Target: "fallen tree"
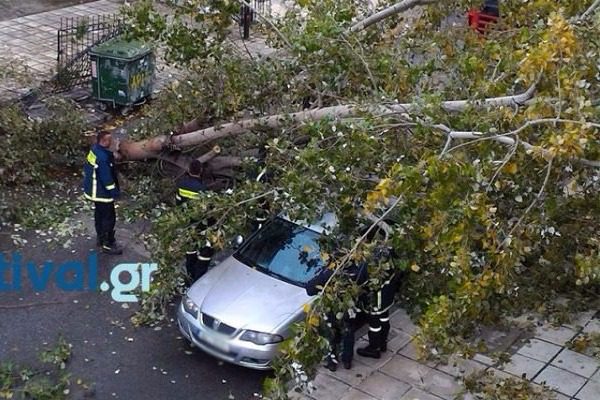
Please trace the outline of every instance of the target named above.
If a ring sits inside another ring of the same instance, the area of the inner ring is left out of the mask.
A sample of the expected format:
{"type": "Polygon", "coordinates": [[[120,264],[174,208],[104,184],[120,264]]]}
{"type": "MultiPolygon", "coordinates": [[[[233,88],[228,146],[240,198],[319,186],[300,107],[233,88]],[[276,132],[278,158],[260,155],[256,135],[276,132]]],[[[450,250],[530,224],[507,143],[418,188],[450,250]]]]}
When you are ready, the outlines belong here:
{"type": "MultiPolygon", "coordinates": [[[[495,322],[507,314],[549,305],[558,296],[578,295],[587,300],[599,294],[600,175],[599,111],[597,22],[592,20],[597,1],[507,2],[502,12],[510,16],[501,29],[481,35],[462,24],[443,24],[445,16],[464,12],[462,1],[443,2],[443,6],[425,6],[411,30],[393,40],[382,30],[352,28],[361,3],[350,0],[303,1],[278,22],[268,43],[280,47],[282,57],[243,56],[229,44],[225,33],[234,2],[222,2],[222,16],[193,15],[195,9],[208,3],[197,0],[176,15],[201,19],[202,24],[192,29],[176,17],[171,25],[145,1],[130,9],[131,33],[166,45],[168,59],[188,68],[189,75],[161,94],[161,98],[145,110],[145,125],[115,149],[124,160],[160,160],[176,166],[180,174],[192,158],[199,158],[218,169],[240,168],[254,179],[240,179],[232,190],[206,194],[185,208],[171,208],[156,218],[149,246],[160,269],[135,321],[142,323],[161,319],[173,294],[183,290],[182,254],[200,237],[192,222],[212,217],[217,221],[206,233],[217,246],[226,247],[233,235],[245,232],[247,219],[256,216],[260,203],[270,205],[273,214],[285,211],[291,218],[308,219],[324,208],[337,213],[341,224],[323,241],[320,255],[338,272],[348,260],[368,261],[372,287],[384,269],[393,268],[407,275],[399,297],[420,325],[414,342],[423,356],[430,357],[458,349],[468,352],[468,336],[476,325],[495,322]],[[364,233],[386,217],[386,235],[366,244],[364,233]],[[391,261],[379,255],[390,246],[399,257],[391,261]]],[[[337,272],[307,314],[308,318],[282,346],[282,357],[275,363],[276,377],[267,382],[265,394],[271,398],[285,398],[288,379],[312,373],[323,355],[318,326],[324,313],[342,314],[351,307],[352,294],[364,289],[352,286],[337,272]]],[[[387,10],[385,17],[391,26],[398,14],[387,10]]],[[[397,10],[419,1],[404,1],[391,8],[397,10]]]]}

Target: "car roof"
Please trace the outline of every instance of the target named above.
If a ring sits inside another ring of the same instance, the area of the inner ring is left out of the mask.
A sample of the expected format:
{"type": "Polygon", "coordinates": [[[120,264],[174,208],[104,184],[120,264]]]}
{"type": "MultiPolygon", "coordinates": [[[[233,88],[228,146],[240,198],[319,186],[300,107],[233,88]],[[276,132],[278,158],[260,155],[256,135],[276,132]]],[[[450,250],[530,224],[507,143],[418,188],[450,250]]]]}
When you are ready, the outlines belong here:
{"type": "Polygon", "coordinates": [[[280,214],[279,217],[296,224],[304,227],[320,234],[330,234],[333,229],[337,226],[338,222],[337,216],[331,212],[327,212],[322,214],[320,218],[309,222],[305,220],[293,220],[286,214],[280,214]]]}

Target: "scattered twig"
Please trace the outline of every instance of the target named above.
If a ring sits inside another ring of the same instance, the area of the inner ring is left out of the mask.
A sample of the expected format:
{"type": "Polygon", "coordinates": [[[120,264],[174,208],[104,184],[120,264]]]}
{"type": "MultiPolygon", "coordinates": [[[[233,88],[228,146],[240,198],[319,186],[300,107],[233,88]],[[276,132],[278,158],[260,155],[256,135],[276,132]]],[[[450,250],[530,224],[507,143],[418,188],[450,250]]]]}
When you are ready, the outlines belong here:
{"type": "Polygon", "coordinates": [[[502,243],[503,245],[507,245],[509,240],[514,232],[531,210],[534,206],[540,199],[545,190],[546,187],[549,180],[550,175],[553,161],[552,157],[547,164],[547,170],[545,178],[541,187],[536,196],[509,232],[506,238],[502,243]]]}
{"type": "Polygon", "coordinates": [[[515,154],[519,144],[519,138],[517,134],[515,137],[515,143],[505,157],[502,163],[496,171],[490,180],[488,184],[488,188],[491,188],[494,181],[496,179],[500,172],[514,155],[515,154]]]}

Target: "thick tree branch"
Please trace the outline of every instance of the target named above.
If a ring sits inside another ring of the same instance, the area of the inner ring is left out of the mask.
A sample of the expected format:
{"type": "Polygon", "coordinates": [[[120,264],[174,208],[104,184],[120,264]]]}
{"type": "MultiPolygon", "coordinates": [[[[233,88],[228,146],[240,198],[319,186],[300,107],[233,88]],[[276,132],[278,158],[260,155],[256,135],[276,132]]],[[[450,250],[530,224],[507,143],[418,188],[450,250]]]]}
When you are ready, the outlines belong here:
{"type": "Polygon", "coordinates": [[[356,23],[350,27],[349,31],[354,32],[362,30],[382,20],[391,16],[408,10],[413,8],[417,6],[431,4],[439,2],[439,0],[404,0],[399,3],[395,4],[364,19],[356,23]]]}
{"type": "Polygon", "coordinates": [[[597,9],[600,5],[600,0],[596,0],[579,18],[579,20],[583,20],[592,15],[596,12],[597,9]]]}
{"type": "MultiPolygon", "coordinates": [[[[350,104],[334,106],[302,111],[290,114],[281,114],[223,124],[179,135],[163,135],[138,142],[123,141],[117,144],[116,149],[124,160],[142,160],[152,158],[156,158],[161,151],[172,148],[176,149],[205,144],[212,141],[229,137],[233,137],[260,127],[275,129],[289,122],[298,123],[327,118],[346,118],[366,112],[383,115],[396,114],[408,114],[416,112],[420,106],[418,102],[406,103],[366,106],[350,104]]],[[[462,100],[446,101],[441,103],[441,108],[448,112],[463,112],[469,107],[484,108],[488,107],[519,106],[525,103],[533,97],[535,90],[535,84],[526,91],[516,95],[490,98],[479,100],[462,100]]]]}
{"type": "MultiPolygon", "coordinates": [[[[584,125],[596,128],[600,128],[600,124],[566,119],[554,118],[546,118],[528,121],[520,127],[512,131],[498,135],[486,136],[484,132],[470,131],[454,131],[444,126],[443,129],[438,125],[437,127],[447,133],[453,139],[475,139],[469,142],[460,144],[447,150],[447,152],[481,141],[488,140],[492,140],[506,145],[513,146],[517,143],[525,148],[525,150],[531,150],[537,147],[527,142],[518,140],[510,136],[515,136],[529,127],[537,125],[555,123],[568,123],[584,125]]],[[[600,168],[600,160],[591,160],[579,158],[573,158],[574,161],[590,167],[600,168]]],[[[541,148],[542,154],[550,156],[549,151],[541,148]]]]}

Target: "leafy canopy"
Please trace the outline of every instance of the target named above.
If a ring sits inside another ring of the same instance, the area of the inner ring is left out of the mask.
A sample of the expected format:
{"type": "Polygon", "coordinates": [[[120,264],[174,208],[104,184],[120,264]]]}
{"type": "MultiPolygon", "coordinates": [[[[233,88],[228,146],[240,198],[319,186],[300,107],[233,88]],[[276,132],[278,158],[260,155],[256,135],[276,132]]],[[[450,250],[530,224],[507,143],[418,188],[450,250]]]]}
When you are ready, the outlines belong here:
{"type": "MultiPolygon", "coordinates": [[[[247,219],[255,214],[262,200],[267,200],[273,214],[285,210],[292,218],[310,218],[323,208],[336,212],[342,224],[325,240],[323,257],[336,269],[349,260],[368,260],[372,285],[380,278],[382,269],[394,268],[408,273],[400,295],[419,321],[418,348],[427,356],[461,347],[474,324],[491,322],[527,307],[535,307],[560,294],[598,295],[600,276],[600,211],[599,70],[598,17],[592,12],[587,19],[579,19],[593,1],[511,0],[502,1],[502,19],[481,36],[466,25],[465,9],[480,2],[446,1],[391,17],[363,31],[349,33],[348,28],[368,12],[364,2],[348,0],[302,0],[272,24],[261,25],[274,52],[262,57],[241,52],[229,39],[235,29],[228,18],[239,10],[237,2],[188,1],[167,18],[149,2],[141,2],[129,11],[131,32],[165,45],[167,59],[188,70],[188,78],[169,89],[157,107],[147,109],[146,135],[156,134],[151,121],[173,126],[197,117],[204,127],[264,115],[282,114],[278,128],[258,127],[248,134],[225,142],[227,151],[234,156],[253,146],[264,149],[264,159],[245,158],[248,174],[266,168],[268,180],[241,180],[231,193],[207,193],[185,208],[174,208],[156,221],[154,240],[159,266],[158,285],[145,301],[140,321],[159,315],[167,299],[181,286],[181,272],[177,266],[185,247],[200,239],[192,221],[213,217],[219,221],[206,233],[222,247],[236,234],[245,231],[247,219]],[[333,111],[323,118],[300,122],[284,116],[305,106],[315,108],[351,104],[354,112],[340,116],[333,111]],[[364,241],[361,236],[377,216],[387,213],[391,228],[390,236],[364,241]],[[481,105],[481,99],[520,94],[532,86],[536,89],[530,100],[506,105],[481,105]],[[470,100],[454,112],[443,107],[443,100],[470,100]],[[380,247],[392,247],[397,257],[392,261],[377,256],[380,247]],[[404,112],[385,108],[399,102],[414,104],[404,112]],[[201,12],[209,5],[219,13],[201,12]]],[[[270,397],[285,397],[284,382],[292,375],[300,386],[321,356],[325,344],[318,334],[319,321],[325,311],[344,311],[352,306],[358,289],[337,274],[283,347],[276,377],[265,385],[270,397]]]]}

